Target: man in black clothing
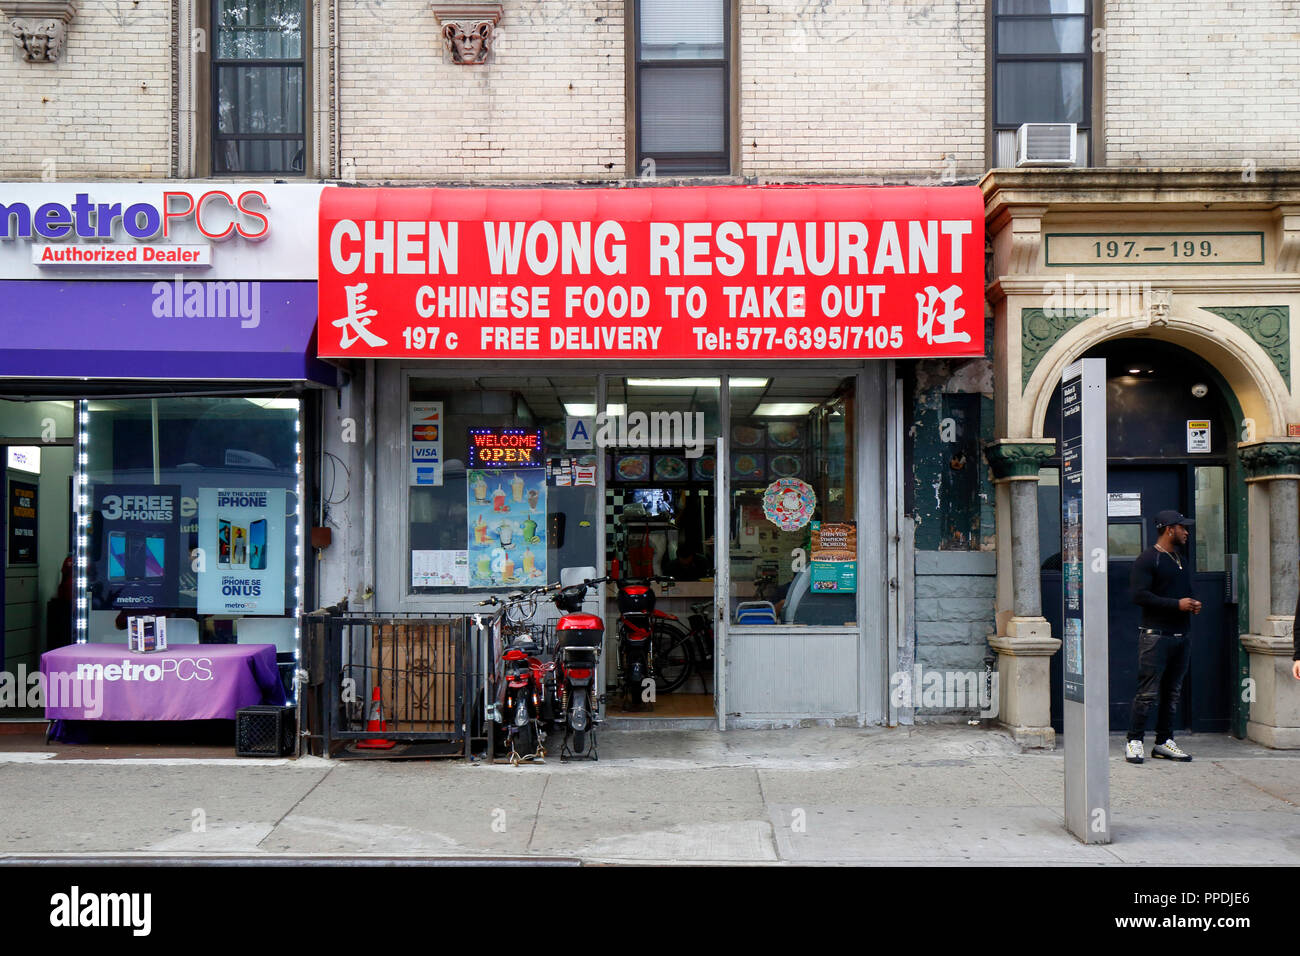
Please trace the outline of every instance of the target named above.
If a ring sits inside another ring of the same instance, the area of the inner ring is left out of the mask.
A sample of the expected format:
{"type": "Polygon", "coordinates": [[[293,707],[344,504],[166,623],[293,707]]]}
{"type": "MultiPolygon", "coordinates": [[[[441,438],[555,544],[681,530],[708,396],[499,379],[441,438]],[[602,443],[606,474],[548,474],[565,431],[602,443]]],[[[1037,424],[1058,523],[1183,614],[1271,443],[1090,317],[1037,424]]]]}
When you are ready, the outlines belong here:
{"type": "Polygon", "coordinates": [[[1137,557],[1131,573],[1131,600],[1142,608],[1138,638],[1139,652],[1138,686],[1132,709],[1125,755],[1127,762],[1140,763],[1144,761],[1143,741],[1148,714],[1153,704],[1157,705],[1156,741],[1152,756],[1181,761],[1191,761],[1191,757],[1180,749],[1172,739],[1172,721],[1189,661],[1191,615],[1199,614],[1202,606],[1192,595],[1190,572],[1178,550],[1186,543],[1192,521],[1175,510],[1164,510],[1156,515],[1157,543],[1137,557]]]}
{"type": "Polygon", "coordinates": [[[1293,625],[1293,676],[1296,680],[1300,680],[1300,629],[1295,628],[1295,624],[1300,624],[1300,599],[1298,599],[1295,622],[1293,625]]]}

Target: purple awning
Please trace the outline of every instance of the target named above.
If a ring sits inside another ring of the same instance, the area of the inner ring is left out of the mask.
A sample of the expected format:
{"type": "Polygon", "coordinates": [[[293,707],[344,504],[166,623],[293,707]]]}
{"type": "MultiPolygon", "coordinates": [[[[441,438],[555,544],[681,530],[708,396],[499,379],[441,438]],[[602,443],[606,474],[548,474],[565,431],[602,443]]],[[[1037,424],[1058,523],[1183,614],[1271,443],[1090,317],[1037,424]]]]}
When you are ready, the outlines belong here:
{"type": "Polygon", "coordinates": [[[201,281],[181,278],[165,281],[66,281],[16,280],[0,282],[0,377],[186,380],[309,381],[335,386],[336,369],[316,359],[315,338],[317,290],[315,281],[201,281]]]}

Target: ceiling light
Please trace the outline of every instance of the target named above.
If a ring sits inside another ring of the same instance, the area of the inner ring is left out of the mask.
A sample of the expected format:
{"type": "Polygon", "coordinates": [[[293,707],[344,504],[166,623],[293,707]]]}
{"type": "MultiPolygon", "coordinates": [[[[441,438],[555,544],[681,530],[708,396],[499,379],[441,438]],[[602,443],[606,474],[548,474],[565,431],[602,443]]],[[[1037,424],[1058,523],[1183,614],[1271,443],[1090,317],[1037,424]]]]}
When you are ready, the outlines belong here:
{"type": "Polygon", "coordinates": [[[757,416],[793,416],[806,415],[817,406],[816,403],[808,402],[766,402],[758,405],[753,414],[757,416]]]}
{"type": "Polygon", "coordinates": [[[1127,371],[1132,375],[1137,375],[1141,373],[1141,368],[1131,368],[1127,371]]]}
{"type": "MultiPolygon", "coordinates": [[[[578,417],[591,417],[597,415],[597,406],[593,403],[564,403],[565,410],[568,415],[578,417]]],[[[626,414],[626,405],[622,404],[612,403],[606,405],[606,417],[619,417],[626,414]]]]}
{"type": "MultiPolygon", "coordinates": [[[[695,388],[720,387],[721,382],[720,378],[629,378],[626,383],[630,387],[657,388],[695,388]]],[[[730,384],[731,388],[764,388],[769,384],[769,378],[730,378],[730,384]]]]}

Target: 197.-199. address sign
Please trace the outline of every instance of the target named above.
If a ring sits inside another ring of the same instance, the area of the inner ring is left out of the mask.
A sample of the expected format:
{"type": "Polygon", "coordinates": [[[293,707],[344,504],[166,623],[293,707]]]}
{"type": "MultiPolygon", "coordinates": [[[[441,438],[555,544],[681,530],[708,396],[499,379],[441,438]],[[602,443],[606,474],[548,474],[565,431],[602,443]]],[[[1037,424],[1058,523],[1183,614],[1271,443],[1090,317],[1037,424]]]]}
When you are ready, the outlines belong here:
{"type": "Polygon", "coordinates": [[[1260,231],[1238,232],[1067,233],[1050,233],[1045,236],[1045,265],[1054,267],[1151,265],[1193,266],[1197,265],[1232,266],[1264,264],[1264,234],[1260,231]]]}

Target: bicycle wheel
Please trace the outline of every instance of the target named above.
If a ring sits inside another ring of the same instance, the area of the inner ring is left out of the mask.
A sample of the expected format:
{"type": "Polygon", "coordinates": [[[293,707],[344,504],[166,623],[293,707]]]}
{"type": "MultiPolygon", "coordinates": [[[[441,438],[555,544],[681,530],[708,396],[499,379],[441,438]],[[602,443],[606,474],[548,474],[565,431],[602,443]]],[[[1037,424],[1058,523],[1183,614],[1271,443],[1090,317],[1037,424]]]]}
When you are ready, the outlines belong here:
{"type": "Polygon", "coordinates": [[[653,635],[654,673],[657,693],[671,693],[686,683],[694,668],[694,659],[689,632],[677,625],[672,625],[665,622],[656,622],[653,635]]]}

